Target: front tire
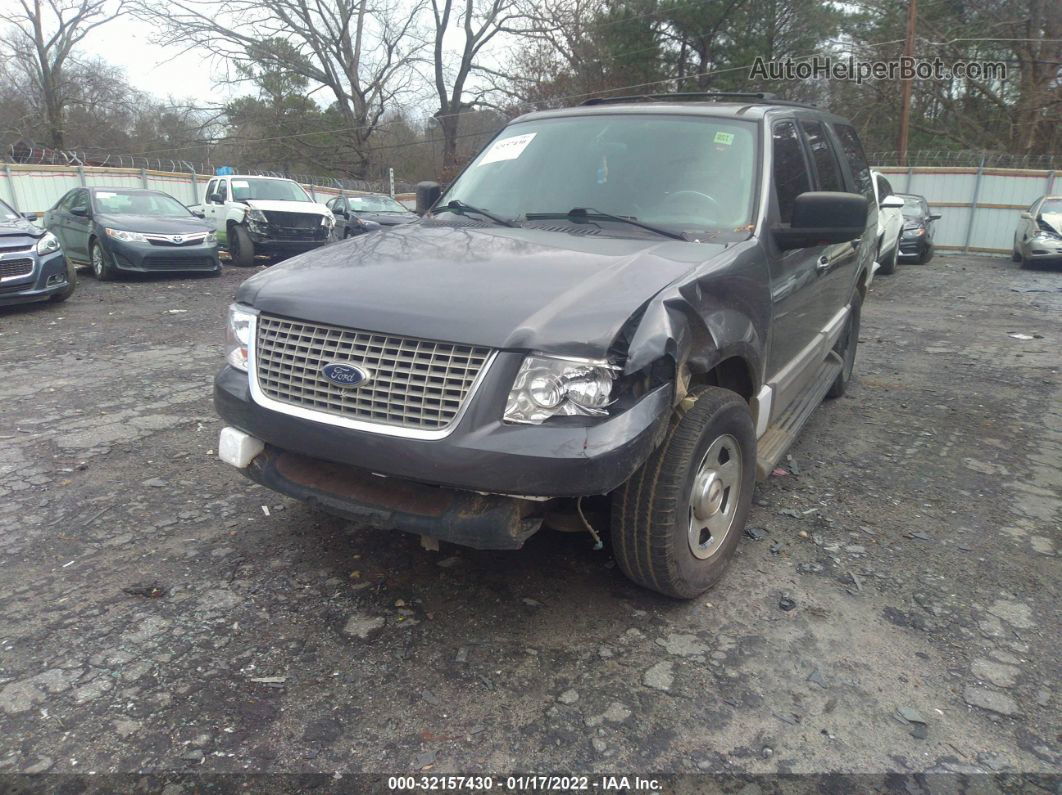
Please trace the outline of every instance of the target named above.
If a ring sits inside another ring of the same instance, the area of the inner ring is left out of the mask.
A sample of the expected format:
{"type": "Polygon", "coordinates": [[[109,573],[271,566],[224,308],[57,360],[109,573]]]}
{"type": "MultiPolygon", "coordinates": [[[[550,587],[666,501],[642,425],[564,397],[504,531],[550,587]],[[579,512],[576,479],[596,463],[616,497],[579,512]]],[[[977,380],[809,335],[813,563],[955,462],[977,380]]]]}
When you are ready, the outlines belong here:
{"type": "Polygon", "coordinates": [[[711,386],[693,388],[676,410],[664,441],[635,474],[613,494],[611,535],[615,557],[622,571],[637,584],[671,597],[691,600],[717,583],[737,548],[750,507],[755,480],[756,434],[748,403],[735,392],[711,386]]]}
{"type": "Polygon", "coordinates": [[[73,264],[67,261],[66,270],[67,268],[67,286],[60,291],[51,296],[50,300],[54,303],[61,303],[66,301],[75,291],[78,282],[76,269],[73,264]]]}
{"type": "Polygon", "coordinates": [[[879,261],[879,272],[883,275],[891,275],[895,273],[898,259],[899,249],[899,241],[897,240],[887,261],[879,261]]]}
{"type": "Polygon", "coordinates": [[[117,272],[110,257],[97,240],[94,239],[90,241],[90,261],[93,273],[96,279],[101,282],[112,281],[116,278],[117,272]]]}
{"type": "Polygon", "coordinates": [[[255,251],[254,243],[246,229],[239,225],[235,225],[229,229],[228,240],[228,246],[231,259],[234,265],[242,267],[248,267],[254,264],[255,251]]]}

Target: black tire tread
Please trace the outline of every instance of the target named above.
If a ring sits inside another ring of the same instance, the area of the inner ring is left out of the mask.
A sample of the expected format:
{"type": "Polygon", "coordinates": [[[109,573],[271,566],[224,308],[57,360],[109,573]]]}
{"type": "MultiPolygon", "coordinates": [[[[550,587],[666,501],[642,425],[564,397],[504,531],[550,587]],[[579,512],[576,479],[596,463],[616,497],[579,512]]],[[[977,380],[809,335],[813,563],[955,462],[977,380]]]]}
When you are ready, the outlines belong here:
{"type": "MultiPolygon", "coordinates": [[[[742,397],[731,391],[711,386],[694,387],[675,410],[665,438],[641,468],[613,494],[612,538],[614,555],[622,571],[636,583],[666,595],[678,598],[690,598],[703,591],[682,577],[672,553],[672,544],[677,510],[683,501],[686,478],[692,459],[706,427],[719,413],[736,408],[747,413],[749,407],[742,397]]],[[[730,532],[740,534],[741,528],[736,527],[730,532]]]]}

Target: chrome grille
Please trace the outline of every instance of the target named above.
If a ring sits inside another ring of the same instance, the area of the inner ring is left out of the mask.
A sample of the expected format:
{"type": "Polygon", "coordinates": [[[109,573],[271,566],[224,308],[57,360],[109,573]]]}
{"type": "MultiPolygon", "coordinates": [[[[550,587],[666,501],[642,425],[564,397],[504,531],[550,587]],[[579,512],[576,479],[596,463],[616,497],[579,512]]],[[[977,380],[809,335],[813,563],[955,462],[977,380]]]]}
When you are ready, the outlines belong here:
{"type": "Polygon", "coordinates": [[[0,261],[0,278],[11,278],[28,275],[33,271],[33,261],[30,259],[15,259],[17,260],[0,261]]]}
{"type": "Polygon", "coordinates": [[[258,386],[267,398],[286,404],[364,422],[427,431],[441,430],[454,422],[492,351],[487,348],[394,336],[263,315],[258,316],[255,349],[258,386]],[[350,363],[369,371],[371,378],[356,387],[341,388],[320,376],[321,368],[330,363],[350,363]]]}

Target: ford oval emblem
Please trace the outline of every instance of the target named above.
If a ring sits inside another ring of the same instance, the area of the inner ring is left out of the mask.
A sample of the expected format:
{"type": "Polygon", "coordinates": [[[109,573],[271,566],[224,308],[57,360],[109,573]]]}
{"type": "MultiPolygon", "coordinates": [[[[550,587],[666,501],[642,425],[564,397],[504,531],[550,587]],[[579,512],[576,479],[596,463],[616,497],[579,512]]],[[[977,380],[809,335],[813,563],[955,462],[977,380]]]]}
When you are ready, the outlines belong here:
{"type": "Polygon", "coordinates": [[[323,366],[320,371],[323,377],[334,385],[344,388],[356,387],[370,380],[371,376],[370,372],[360,367],[345,363],[330,363],[323,366]]]}

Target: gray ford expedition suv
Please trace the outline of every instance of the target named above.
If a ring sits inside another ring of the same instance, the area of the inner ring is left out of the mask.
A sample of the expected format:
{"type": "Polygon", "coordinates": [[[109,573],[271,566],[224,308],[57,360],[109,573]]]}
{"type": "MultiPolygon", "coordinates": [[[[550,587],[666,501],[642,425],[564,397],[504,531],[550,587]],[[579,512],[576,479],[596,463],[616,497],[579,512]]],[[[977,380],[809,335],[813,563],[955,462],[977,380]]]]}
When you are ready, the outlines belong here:
{"type": "Polygon", "coordinates": [[[862,301],[872,272],[876,208],[867,164],[853,126],[827,112],[758,95],[674,95],[590,101],[581,107],[528,114],[509,123],[440,197],[438,186],[422,184],[420,193],[434,205],[420,221],[307,253],[250,279],[240,287],[228,319],[227,364],[216,377],[215,403],[225,422],[219,455],[259,483],[345,517],[479,548],[516,549],[544,523],[610,533],[614,556],[625,573],[646,588],[688,599],[715,584],[739,542],[756,479],[767,475],[823,397],[842,395],[853,371],[862,301]]]}

